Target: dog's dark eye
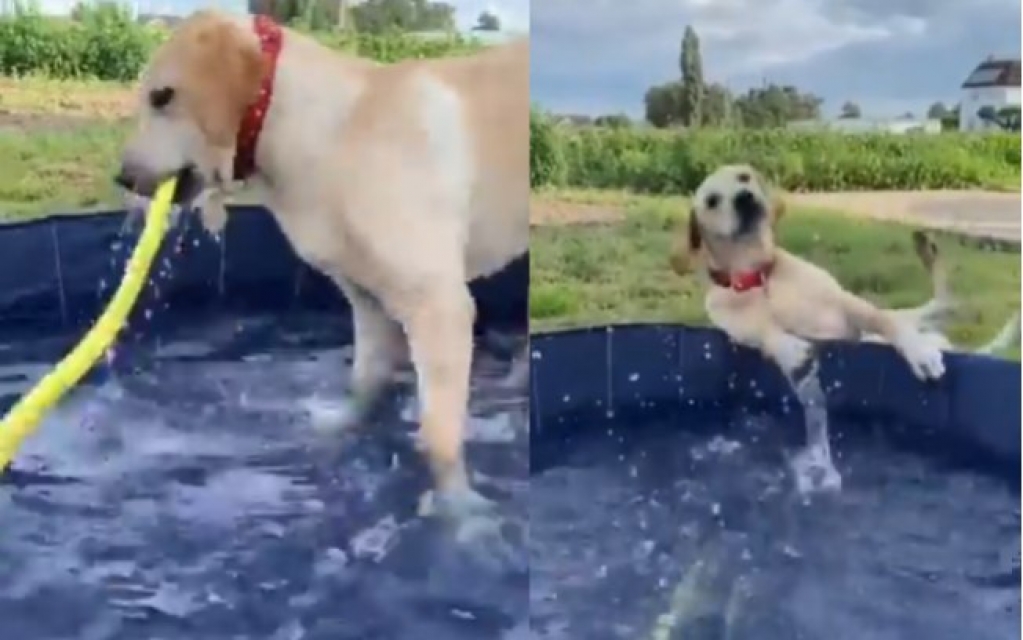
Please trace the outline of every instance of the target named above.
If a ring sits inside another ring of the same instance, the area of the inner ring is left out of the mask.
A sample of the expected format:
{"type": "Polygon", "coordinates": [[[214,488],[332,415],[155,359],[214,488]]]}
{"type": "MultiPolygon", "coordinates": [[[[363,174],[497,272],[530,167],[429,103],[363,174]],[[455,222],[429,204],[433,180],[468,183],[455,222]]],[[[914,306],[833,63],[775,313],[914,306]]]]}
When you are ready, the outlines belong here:
{"type": "Polygon", "coordinates": [[[739,173],[736,178],[738,182],[745,184],[750,182],[751,178],[751,175],[747,173],[739,173]]]}
{"type": "Polygon", "coordinates": [[[174,87],[163,87],[162,88],[151,90],[149,97],[151,106],[155,109],[161,109],[165,107],[173,100],[175,93],[174,87]]]}
{"type": "Polygon", "coordinates": [[[716,193],[712,193],[707,196],[705,200],[706,207],[709,209],[716,209],[719,204],[721,199],[720,195],[716,193]]]}

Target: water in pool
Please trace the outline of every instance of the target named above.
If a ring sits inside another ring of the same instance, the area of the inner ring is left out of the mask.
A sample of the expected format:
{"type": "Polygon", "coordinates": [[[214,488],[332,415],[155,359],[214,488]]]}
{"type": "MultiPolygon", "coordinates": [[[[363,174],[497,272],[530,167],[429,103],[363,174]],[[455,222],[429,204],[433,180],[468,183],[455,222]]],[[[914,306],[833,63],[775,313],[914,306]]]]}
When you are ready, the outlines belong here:
{"type": "Polygon", "coordinates": [[[712,435],[673,428],[630,428],[627,442],[617,429],[573,443],[564,463],[533,475],[530,502],[531,623],[537,638],[604,640],[917,640],[1006,640],[1020,637],[1020,495],[1007,481],[929,459],[893,446],[867,424],[854,430],[871,436],[838,439],[833,454],[844,481],[842,492],[804,497],[797,493],[778,441],[779,423],[749,416],[712,435]]]}
{"type": "MultiPolygon", "coordinates": [[[[313,413],[345,387],[349,349],[303,348],[301,337],[270,318],[257,330],[290,347],[225,356],[221,337],[239,335],[230,322],[202,329],[200,339],[163,344],[154,363],[75,391],[27,444],[0,494],[0,638],[27,640],[299,640],[399,640],[428,637],[457,639],[498,638],[522,624],[528,604],[524,519],[528,466],[525,399],[499,384],[509,365],[480,353],[475,380],[468,455],[482,493],[496,500],[505,523],[503,555],[475,545],[456,545],[435,523],[416,517],[417,503],[428,483],[425,469],[412,445],[415,409],[400,405],[381,423],[338,439],[310,429],[313,413]]],[[[39,375],[40,367],[11,364],[0,367],[8,400],[39,375]]]]}

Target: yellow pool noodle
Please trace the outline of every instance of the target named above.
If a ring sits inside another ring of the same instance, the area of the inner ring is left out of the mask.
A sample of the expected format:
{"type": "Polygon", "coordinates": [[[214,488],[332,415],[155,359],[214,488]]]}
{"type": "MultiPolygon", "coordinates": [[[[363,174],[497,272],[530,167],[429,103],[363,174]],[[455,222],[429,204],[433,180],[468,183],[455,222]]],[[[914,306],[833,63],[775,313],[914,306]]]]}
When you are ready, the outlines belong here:
{"type": "Polygon", "coordinates": [[[122,328],[143,287],[168,228],[176,179],[169,179],[157,189],[146,216],[145,226],[138,243],[127,265],[125,274],[120,285],[101,316],[76,347],[11,408],[0,424],[0,471],[6,469],[25,439],[33,433],[44,416],[63,396],[69,389],[76,385],[109,348],[122,328]]]}

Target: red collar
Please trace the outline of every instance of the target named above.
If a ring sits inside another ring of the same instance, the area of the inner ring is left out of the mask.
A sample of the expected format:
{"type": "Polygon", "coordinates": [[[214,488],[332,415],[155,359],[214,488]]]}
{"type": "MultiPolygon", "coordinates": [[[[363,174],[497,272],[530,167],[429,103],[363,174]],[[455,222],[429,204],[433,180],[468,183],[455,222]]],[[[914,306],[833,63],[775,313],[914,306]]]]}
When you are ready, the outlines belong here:
{"type": "Polygon", "coordinates": [[[720,287],[729,288],[737,292],[743,292],[758,288],[765,287],[774,266],[773,262],[769,262],[755,269],[745,271],[730,273],[721,270],[709,269],[708,273],[712,282],[720,287]]]}
{"type": "Polygon", "coordinates": [[[253,20],[254,31],[259,38],[266,69],[257,100],[249,106],[240,124],[236,144],[236,153],[234,163],[234,180],[244,180],[255,172],[255,156],[258,139],[262,129],[264,120],[272,98],[277,61],[281,50],[283,36],[281,27],[269,17],[262,15],[256,15],[253,20]]]}

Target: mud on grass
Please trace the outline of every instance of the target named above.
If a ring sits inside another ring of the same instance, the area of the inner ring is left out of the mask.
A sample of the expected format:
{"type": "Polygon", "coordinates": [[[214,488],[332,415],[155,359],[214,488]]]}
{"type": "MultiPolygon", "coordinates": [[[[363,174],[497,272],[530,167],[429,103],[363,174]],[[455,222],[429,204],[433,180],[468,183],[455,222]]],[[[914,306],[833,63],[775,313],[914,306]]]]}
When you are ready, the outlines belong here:
{"type": "MultiPolygon", "coordinates": [[[[702,284],[694,277],[680,278],[669,269],[668,258],[672,236],[686,211],[678,199],[620,197],[622,208],[618,221],[586,224],[536,226],[531,230],[530,253],[531,266],[530,311],[532,328],[546,329],[629,321],[674,322],[709,325],[703,307],[702,284]]],[[[920,304],[930,297],[930,280],[913,251],[910,226],[837,215],[826,211],[796,208],[780,225],[780,244],[829,270],[849,289],[884,306],[906,306],[920,304]]],[[[951,286],[961,303],[961,311],[948,332],[955,343],[972,347],[988,341],[1020,305],[1020,254],[987,250],[935,236],[950,271],[951,286]]],[[[1018,350],[1003,355],[1018,358],[1018,350]]]]}

